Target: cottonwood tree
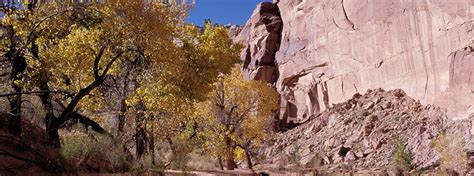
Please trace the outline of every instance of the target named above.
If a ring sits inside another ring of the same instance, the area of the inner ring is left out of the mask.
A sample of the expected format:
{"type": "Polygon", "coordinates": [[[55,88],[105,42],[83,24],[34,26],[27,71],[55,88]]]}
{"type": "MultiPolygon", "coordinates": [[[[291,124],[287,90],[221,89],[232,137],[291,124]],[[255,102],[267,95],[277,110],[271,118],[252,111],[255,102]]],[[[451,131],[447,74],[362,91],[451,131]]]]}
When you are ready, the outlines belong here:
{"type": "MultiPolygon", "coordinates": [[[[216,82],[220,73],[228,73],[233,66],[239,62],[239,53],[241,46],[232,42],[228,32],[224,27],[215,25],[214,27],[209,21],[202,32],[193,25],[183,25],[175,39],[177,46],[178,54],[173,58],[173,62],[163,62],[158,66],[149,69],[158,69],[161,71],[149,72],[145,76],[141,77],[139,85],[136,90],[127,101],[128,106],[133,107],[141,104],[143,113],[137,114],[135,122],[140,128],[146,128],[148,139],[156,139],[160,141],[164,141],[170,145],[173,156],[179,155],[175,140],[180,140],[185,136],[192,137],[197,122],[192,115],[192,102],[204,100],[207,93],[211,91],[211,87],[212,83],[216,82]]],[[[154,148],[154,142],[148,142],[150,149],[154,148]]]]}
{"type": "Polygon", "coordinates": [[[9,91],[14,93],[9,95],[10,107],[9,127],[11,132],[17,135],[21,133],[22,110],[22,95],[30,90],[41,81],[33,81],[37,76],[41,74],[40,70],[34,68],[39,62],[37,39],[41,36],[47,35],[60,28],[59,26],[54,26],[52,21],[70,10],[67,4],[60,5],[58,4],[53,4],[49,6],[42,5],[36,1],[25,3],[18,1],[2,1],[0,4],[0,10],[3,15],[3,19],[0,23],[0,27],[2,31],[0,51],[7,62],[7,69],[10,71],[9,82],[11,88],[9,91]]]}
{"type": "Polygon", "coordinates": [[[4,58],[9,62],[8,66],[10,71],[10,82],[11,87],[9,96],[10,102],[10,119],[9,117],[11,131],[16,134],[21,133],[21,115],[22,95],[27,94],[39,94],[46,111],[46,118],[52,117],[52,107],[50,107],[49,98],[51,93],[65,93],[60,91],[55,91],[49,90],[47,83],[49,78],[47,70],[42,67],[44,60],[40,57],[38,41],[46,38],[51,40],[63,37],[68,33],[68,29],[71,25],[80,23],[85,18],[71,18],[80,11],[80,7],[71,2],[55,3],[41,3],[38,1],[1,1],[0,8],[3,14],[3,18],[0,24],[2,31],[2,36],[1,51],[4,58]]]}
{"type": "Polygon", "coordinates": [[[56,45],[45,48],[44,54],[48,61],[53,75],[56,87],[77,93],[62,102],[65,106],[64,111],[52,121],[50,127],[47,129],[51,139],[58,141],[57,131],[69,118],[70,114],[78,109],[100,109],[104,98],[97,88],[102,85],[104,81],[119,71],[118,66],[120,62],[134,61],[139,58],[147,60],[149,67],[148,72],[142,74],[161,74],[162,65],[166,63],[173,64],[178,52],[173,36],[178,28],[178,12],[163,6],[159,3],[148,3],[144,1],[109,1],[103,4],[88,5],[88,8],[93,8],[93,12],[98,14],[100,22],[90,27],[73,26],[72,31],[67,37],[58,41],[56,45]]]}
{"type": "MultiPolygon", "coordinates": [[[[120,100],[119,106],[117,132],[133,134],[137,156],[142,156],[147,148],[153,153],[155,139],[168,142],[173,149],[177,140],[195,137],[199,126],[197,117],[193,113],[194,102],[205,101],[213,88],[213,83],[219,80],[218,75],[222,73],[226,74],[239,61],[240,45],[233,44],[227,30],[223,27],[207,23],[203,31],[191,25],[185,24],[183,19],[186,9],[176,6],[164,6],[160,3],[154,3],[144,0],[129,1],[121,0],[114,0],[98,3],[84,3],[70,2],[9,5],[2,22],[3,35],[1,48],[12,72],[9,83],[12,91],[10,127],[17,135],[21,129],[21,98],[23,94],[34,94],[39,96],[44,107],[47,134],[52,144],[60,148],[59,130],[72,123],[80,122],[100,133],[108,133],[99,125],[104,119],[97,114],[108,111],[106,107],[108,101],[107,89],[114,88],[107,84],[116,80],[124,80],[119,87],[120,100]],[[132,129],[125,129],[125,124],[128,120],[132,129]]],[[[238,142],[232,138],[233,143],[238,142]]],[[[241,135],[245,133],[234,133],[241,135]]]]}
{"type": "MultiPolygon", "coordinates": [[[[225,159],[226,168],[230,170],[237,168],[235,160],[236,148],[240,146],[245,150],[249,150],[251,146],[257,146],[266,137],[265,126],[272,117],[278,106],[277,101],[277,94],[275,90],[262,81],[244,80],[240,70],[236,66],[229,75],[223,75],[215,85],[214,90],[208,97],[209,100],[196,104],[196,115],[201,118],[200,120],[203,124],[204,131],[201,134],[205,140],[204,145],[214,156],[218,158],[221,168],[223,168],[221,159],[225,159]]],[[[248,162],[249,167],[252,167],[250,155],[250,151],[247,151],[248,162]]]]}
{"type": "MultiPolygon", "coordinates": [[[[89,96],[97,93],[96,88],[104,82],[109,76],[113,75],[115,63],[131,58],[130,55],[142,55],[149,58],[153,58],[155,62],[169,61],[170,55],[155,53],[168,53],[174,46],[172,35],[176,31],[178,13],[157,3],[147,3],[143,1],[109,1],[105,3],[69,3],[29,4],[23,3],[8,4],[4,19],[1,26],[5,30],[3,37],[7,41],[2,44],[5,54],[12,68],[11,84],[16,94],[12,95],[10,126],[15,133],[19,133],[21,118],[21,95],[25,93],[24,85],[28,83],[35,83],[41,91],[41,98],[47,110],[47,128],[50,137],[58,147],[58,139],[57,130],[67,121],[73,119],[85,122],[102,131],[98,124],[77,113],[77,109],[88,109],[84,102],[101,96],[89,96]],[[68,94],[59,100],[59,106],[63,109],[58,118],[53,117],[52,108],[47,106],[52,106],[51,97],[52,88],[68,94]],[[86,38],[80,38],[83,33],[86,38]],[[61,70],[56,66],[62,66],[61,70]]],[[[97,109],[98,104],[94,103],[97,109]]]]}

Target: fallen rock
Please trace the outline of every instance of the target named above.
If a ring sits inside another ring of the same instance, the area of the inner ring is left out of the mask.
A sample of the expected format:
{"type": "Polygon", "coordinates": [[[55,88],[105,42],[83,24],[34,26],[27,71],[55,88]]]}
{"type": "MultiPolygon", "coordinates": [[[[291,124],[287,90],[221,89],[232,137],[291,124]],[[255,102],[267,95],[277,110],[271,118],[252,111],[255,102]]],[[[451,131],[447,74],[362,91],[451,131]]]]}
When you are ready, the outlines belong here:
{"type": "MultiPolygon", "coordinates": [[[[272,141],[285,141],[281,143],[267,143],[263,151],[275,151],[265,158],[278,158],[285,157],[284,151],[291,150],[294,143],[302,147],[302,156],[321,156],[322,166],[337,165],[345,163],[354,168],[375,168],[386,169],[393,165],[394,140],[398,137],[402,139],[406,147],[413,155],[411,166],[415,169],[433,168],[439,164],[439,155],[433,147],[432,142],[443,131],[449,134],[458,133],[466,143],[466,152],[468,152],[468,146],[471,136],[470,132],[472,123],[471,119],[455,121],[448,119],[444,109],[430,105],[424,106],[408,96],[401,90],[384,91],[379,89],[369,91],[359,98],[335,105],[331,108],[313,117],[307,122],[291,130],[277,134],[272,141]],[[346,104],[373,104],[369,107],[357,106],[348,110],[346,104]],[[379,108],[388,104],[391,104],[391,108],[379,108]],[[293,138],[303,133],[305,137],[293,138]],[[317,126],[319,131],[312,131],[317,126]],[[375,104],[374,100],[381,100],[375,104]]],[[[305,166],[310,161],[310,157],[303,157],[305,166]]]]}

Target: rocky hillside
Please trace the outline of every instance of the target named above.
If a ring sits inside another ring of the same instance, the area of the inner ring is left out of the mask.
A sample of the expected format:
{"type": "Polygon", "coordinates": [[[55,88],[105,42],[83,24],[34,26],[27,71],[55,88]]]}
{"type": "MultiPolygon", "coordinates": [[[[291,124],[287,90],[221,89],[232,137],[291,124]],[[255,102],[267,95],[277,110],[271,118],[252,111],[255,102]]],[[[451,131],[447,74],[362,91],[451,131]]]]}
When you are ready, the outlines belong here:
{"type": "MultiPolygon", "coordinates": [[[[443,109],[430,105],[424,106],[417,101],[409,97],[401,90],[385,91],[381,89],[367,91],[366,95],[356,94],[346,102],[338,104],[311,119],[307,122],[289,131],[277,135],[262,152],[266,159],[259,167],[263,169],[274,170],[291,167],[291,163],[297,168],[316,168],[320,170],[336,171],[342,169],[353,171],[360,169],[377,169],[390,168],[396,165],[395,153],[397,140],[401,141],[407,153],[413,157],[410,163],[412,169],[419,170],[432,169],[439,166],[440,160],[441,150],[435,150],[434,145],[439,139],[440,133],[449,138],[449,145],[459,145],[459,151],[447,146],[447,148],[462,160],[471,154],[462,154],[472,148],[474,140],[470,137],[473,135],[471,121],[474,120],[474,115],[471,120],[457,121],[452,121],[447,118],[443,109]]],[[[459,164],[463,162],[455,161],[459,164]]]]}
{"type": "Polygon", "coordinates": [[[432,0],[410,1],[372,0],[368,1],[356,0],[275,0],[274,3],[264,3],[258,6],[242,31],[235,39],[246,44],[241,57],[244,62],[243,69],[248,79],[265,80],[275,85],[281,96],[280,118],[286,121],[304,121],[335,104],[350,99],[354,93],[381,87],[385,89],[402,89],[410,96],[424,104],[433,104],[447,109],[449,118],[465,118],[473,111],[474,93],[474,31],[474,0],[464,0],[436,1],[432,0]]]}

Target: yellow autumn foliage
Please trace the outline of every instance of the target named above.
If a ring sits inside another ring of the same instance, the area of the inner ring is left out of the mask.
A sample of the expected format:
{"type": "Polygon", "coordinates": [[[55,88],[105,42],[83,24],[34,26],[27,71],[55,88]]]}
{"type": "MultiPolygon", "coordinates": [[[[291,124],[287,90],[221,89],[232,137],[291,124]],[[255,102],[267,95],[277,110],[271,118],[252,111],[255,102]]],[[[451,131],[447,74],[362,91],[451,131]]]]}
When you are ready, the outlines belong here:
{"type": "Polygon", "coordinates": [[[154,127],[159,130],[154,131],[158,138],[175,138],[183,133],[188,134],[190,129],[189,128],[196,120],[192,115],[192,109],[193,102],[205,99],[207,94],[211,91],[212,84],[216,81],[220,73],[228,73],[233,66],[239,62],[240,45],[233,44],[228,32],[224,27],[218,26],[214,26],[210,23],[207,23],[203,33],[199,32],[195,26],[191,25],[184,25],[179,29],[177,37],[174,39],[177,46],[176,51],[176,55],[172,58],[172,62],[162,62],[150,69],[160,69],[154,74],[146,75],[142,77],[139,88],[126,100],[130,107],[139,102],[143,102],[147,110],[146,113],[153,117],[154,127]]]}
{"type": "MultiPolygon", "coordinates": [[[[236,65],[240,62],[241,45],[233,43],[228,31],[224,26],[214,25],[208,21],[202,31],[197,27],[183,22],[187,11],[185,7],[172,7],[146,0],[112,0],[99,3],[40,3],[34,11],[20,10],[5,13],[1,25],[11,27],[18,41],[14,44],[25,56],[28,68],[22,80],[15,80],[15,84],[32,89],[38,89],[38,82],[47,83],[49,90],[63,92],[51,95],[52,104],[60,111],[66,109],[72,104],[71,111],[85,114],[96,122],[103,124],[109,120],[100,113],[111,111],[105,107],[109,100],[104,92],[112,87],[104,86],[103,83],[121,75],[127,63],[141,63],[139,70],[134,73],[129,92],[124,99],[130,112],[122,113],[127,115],[140,113],[144,114],[145,129],[152,131],[150,135],[162,141],[168,138],[186,140],[202,129],[196,140],[203,140],[204,145],[216,156],[231,150],[233,156],[236,146],[250,143],[257,147],[265,137],[264,127],[271,118],[278,105],[275,91],[264,82],[243,80],[242,75],[236,65]],[[219,114],[215,105],[219,102],[230,115],[226,118],[219,114]],[[224,142],[229,137],[233,144],[232,149],[224,142]],[[75,97],[79,97],[75,106],[73,102],[75,97]],[[221,120],[234,121],[229,124],[221,120]]],[[[58,126],[53,130],[58,130],[69,118],[68,114],[60,112],[58,126]]],[[[0,50],[8,50],[11,43],[4,35],[0,50]]],[[[245,154],[242,148],[235,153],[240,160],[245,154]]]]}
{"type": "MultiPolygon", "coordinates": [[[[244,80],[239,67],[234,67],[229,75],[223,75],[214,87],[214,92],[208,95],[208,100],[203,102],[197,103],[195,107],[195,115],[200,118],[199,120],[203,125],[204,130],[202,134],[205,140],[204,145],[214,157],[229,155],[234,155],[237,146],[243,146],[250,145],[255,147],[261,144],[261,141],[265,139],[266,135],[265,128],[269,123],[278,107],[278,99],[276,91],[266,83],[262,81],[244,80]],[[230,145],[227,140],[230,139],[230,145]]],[[[238,157],[241,158],[243,152],[237,151],[238,157]]]]}

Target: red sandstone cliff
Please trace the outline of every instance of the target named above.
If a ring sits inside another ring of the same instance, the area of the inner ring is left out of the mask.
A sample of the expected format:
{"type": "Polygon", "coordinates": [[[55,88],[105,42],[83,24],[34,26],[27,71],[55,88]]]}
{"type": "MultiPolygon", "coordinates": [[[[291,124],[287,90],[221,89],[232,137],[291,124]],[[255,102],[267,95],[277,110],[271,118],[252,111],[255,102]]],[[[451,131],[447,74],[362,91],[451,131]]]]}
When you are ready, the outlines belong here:
{"type": "Polygon", "coordinates": [[[254,13],[235,40],[242,42],[247,46],[242,53],[243,69],[247,78],[265,80],[274,84],[281,95],[280,119],[302,121],[317,113],[321,112],[334,104],[350,99],[354,93],[380,87],[386,89],[402,89],[410,96],[419,100],[424,104],[433,104],[447,109],[450,118],[462,118],[474,110],[474,0],[452,0],[448,1],[430,0],[409,1],[405,0],[396,1],[386,0],[281,0],[273,3],[264,3],[258,6],[254,13]]]}

